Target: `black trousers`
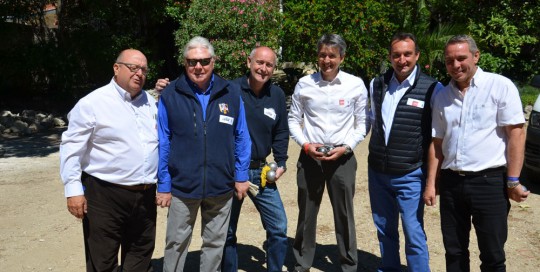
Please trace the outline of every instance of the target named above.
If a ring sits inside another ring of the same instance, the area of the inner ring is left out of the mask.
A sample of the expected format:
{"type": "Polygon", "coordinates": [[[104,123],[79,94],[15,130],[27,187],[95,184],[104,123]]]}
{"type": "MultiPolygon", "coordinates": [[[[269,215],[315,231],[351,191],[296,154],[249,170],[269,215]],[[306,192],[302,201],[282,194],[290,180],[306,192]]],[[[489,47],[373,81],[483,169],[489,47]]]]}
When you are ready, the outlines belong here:
{"type": "Polygon", "coordinates": [[[357,166],[357,162],[354,155],[350,154],[331,162],[318,162],[301,152],[297,167],[298,202],[299,212],[297,229],[293,246],[293,250],[296,260],[296,271],[305,271],[311,267],[315,254],[317,217],[325,187],[327,187],[334,217],[335,230],[342,271],[357,271],[357,250],[353,200],[355,189],[355,178],[357,166]]]}
{"type": "Polygon", "coordinates": [[[111,271],[134,272],[151,270],[151,259],[155,244],[156,215],[155,194],[155,186],[143,191],[132,191],[98,179],[92,176],[83,174],[83,183],[85,187],[85,196],[87,200],[88,211],[83,220],[83,226],[87,272],[106,272],[111,271]],[[121,246],[120,268],[118,264],[118,253],[121,246]]]}
{"type": "Polygon", "coordinates": [[[480,253],[481,271],[506,271],[504,246],[507,239],[508,229],[507,220],[510,207],[505,184],[506,176],[504,169],[480,175],[461,176],[455,172],[448,170],[441,171],[440,182],[440,204],[441,226],[446,254],[446,268],[448,272],[459,271],[470,271],[469,246],[469,241],[471,226],[471,219],[476,232],[480,253]]]}

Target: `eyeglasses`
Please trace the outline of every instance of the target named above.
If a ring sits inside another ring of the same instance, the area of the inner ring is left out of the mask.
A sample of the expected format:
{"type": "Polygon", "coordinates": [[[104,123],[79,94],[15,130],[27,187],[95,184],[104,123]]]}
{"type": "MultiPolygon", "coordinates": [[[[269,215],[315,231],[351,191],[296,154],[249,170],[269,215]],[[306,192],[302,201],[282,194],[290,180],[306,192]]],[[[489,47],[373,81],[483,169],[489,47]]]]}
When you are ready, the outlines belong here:
{"type": "Polygon", "coordinates": [[[186,57],[186,61],[189,67],[195,67],[199,62],[201,65],[202,66],[206,66],[210,64],[212,59],[211,56],[210,58],[198,59],[187,59],[186,57]]]}
{"type": "Polygon", "coordinates": [[[121,62],[116,62],[117,64],[121,64],[127,67],[132,73],[137,73],[140,69],[143,75],[147,75],[148,71],[148,67],[143,67],[139,65],[127,63],[121,62]]]}

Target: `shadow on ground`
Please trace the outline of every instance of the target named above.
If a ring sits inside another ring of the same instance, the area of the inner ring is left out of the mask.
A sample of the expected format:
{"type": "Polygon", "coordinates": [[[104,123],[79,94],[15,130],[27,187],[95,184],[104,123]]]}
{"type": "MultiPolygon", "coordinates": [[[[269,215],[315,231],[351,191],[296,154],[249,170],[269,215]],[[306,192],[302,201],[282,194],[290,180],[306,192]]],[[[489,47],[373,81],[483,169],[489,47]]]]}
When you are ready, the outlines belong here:
{"type": "MultiPolygon", "coordinates": [[[[263,246],[257,247],[252,245],[238,244],[237,246],[239,258],[239,270],[253,272],[266,271],[265,266],[265,252],[262,250],[263,246]]],[[[336,245],[325,245],[317,244],[315,258],[313,264],[313,268],[325,272],[341,271],[339,263],[338,249],[336,245]]],[[[358,250],[358,272],[376,271],[378,265],[380,261],[380,257],[364,251],[358,250]]],[[[199,271],[200,255],[200,250],[188,252],[184,271],[199,271]]],[[[293,238],[288,238],[289,244],[285,265],[288,271],[294,271],[295,259],[292,250],[293,238]]],[[[163,269],[163,258],[153,259],[152,262],[154,268],[154,272],[161,272],[163,269]]],[[[402,265],[402,271],[406,271],[407,267],[402,265]]]]}
{"type": "Polygon", "coordinates": [[[58,151],[61,140],[61,135],[65,128],[55,128],[44,132],[40,132],[30,136],[16,136],[0,135],[0,158],[19,157],[45,157],[58,151]]]}

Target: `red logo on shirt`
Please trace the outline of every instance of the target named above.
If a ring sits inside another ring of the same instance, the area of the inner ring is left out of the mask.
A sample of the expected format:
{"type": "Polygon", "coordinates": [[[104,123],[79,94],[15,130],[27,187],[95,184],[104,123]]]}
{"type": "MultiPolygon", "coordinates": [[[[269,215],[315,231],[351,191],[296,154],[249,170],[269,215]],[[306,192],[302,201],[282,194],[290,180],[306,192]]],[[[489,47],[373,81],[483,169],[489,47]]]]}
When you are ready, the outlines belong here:
{"type": "Polygon", "coordinates": [[[339,105],[341,106],[345,105],[345,100],[344,99],[340,99],[339,101],[339,105]]]}
{"type": "Polygon", "coordinates": [[[419,105],[418,101],[413,101],[412,104],[412,106],[416,107],[420,106],[419,105]]]}

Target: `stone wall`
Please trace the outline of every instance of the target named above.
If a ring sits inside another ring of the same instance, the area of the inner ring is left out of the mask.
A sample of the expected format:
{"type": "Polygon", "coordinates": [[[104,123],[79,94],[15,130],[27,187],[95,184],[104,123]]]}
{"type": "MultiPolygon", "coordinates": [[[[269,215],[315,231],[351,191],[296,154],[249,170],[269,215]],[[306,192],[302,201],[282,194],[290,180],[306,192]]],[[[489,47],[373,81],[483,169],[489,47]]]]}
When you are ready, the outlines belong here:
{"type": "Polygon", "coordinates": [[[63,117],[39,111],[29,110],[24,110],[20,113],[15,113],[5,110],[0,112],[0,132],[4,135],[27,136],[56,127],[64,127],[67,123],[63,117]]]}

